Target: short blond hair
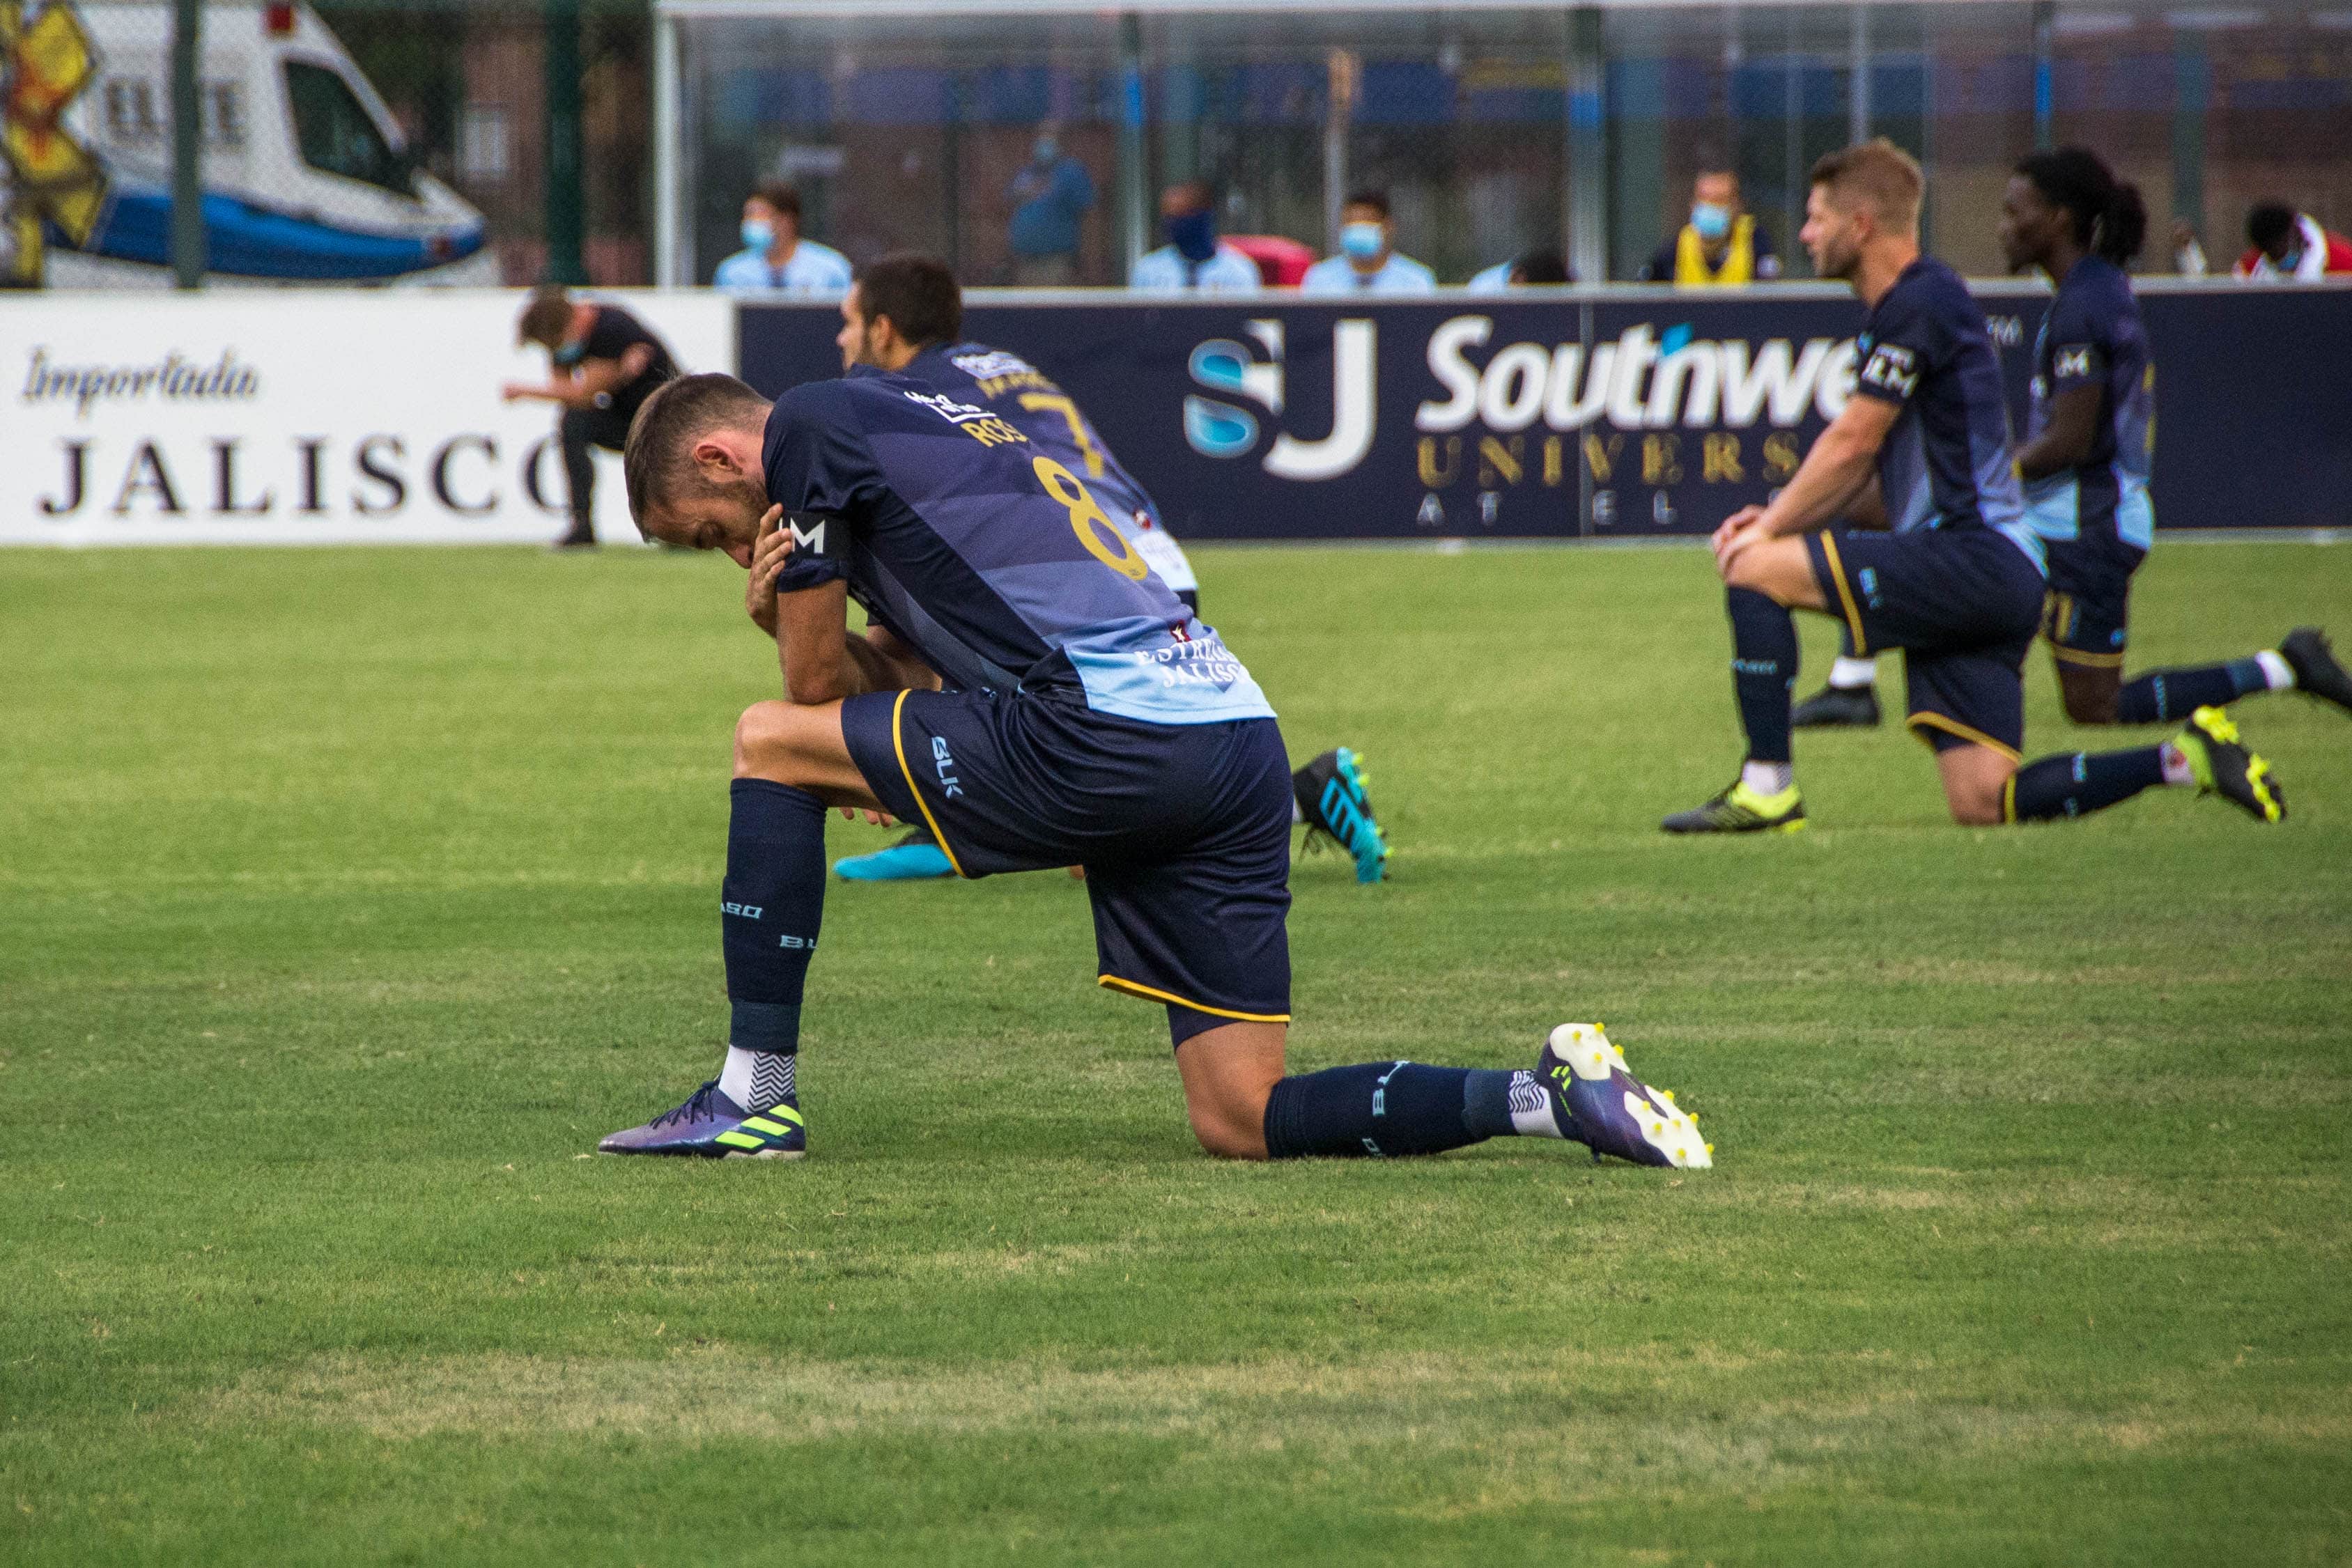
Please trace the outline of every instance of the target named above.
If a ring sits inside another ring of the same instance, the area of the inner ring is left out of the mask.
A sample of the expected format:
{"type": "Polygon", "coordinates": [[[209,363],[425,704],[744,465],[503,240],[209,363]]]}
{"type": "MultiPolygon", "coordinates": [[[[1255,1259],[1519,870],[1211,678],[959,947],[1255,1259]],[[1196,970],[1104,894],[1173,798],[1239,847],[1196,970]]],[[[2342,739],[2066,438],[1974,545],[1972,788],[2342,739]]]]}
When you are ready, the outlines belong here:
{"type": "Polygon", "coordinates": [[[1848,213],[1858,207],[1869,209],[1882,227],[1906,233],[1916,229],[1924,190],[1924,176],[1919,162],[1886,138],[1880,137],[1826,154],[1811,169],[1810,185],[1825,188],[1832,204],[1848,213]]]}

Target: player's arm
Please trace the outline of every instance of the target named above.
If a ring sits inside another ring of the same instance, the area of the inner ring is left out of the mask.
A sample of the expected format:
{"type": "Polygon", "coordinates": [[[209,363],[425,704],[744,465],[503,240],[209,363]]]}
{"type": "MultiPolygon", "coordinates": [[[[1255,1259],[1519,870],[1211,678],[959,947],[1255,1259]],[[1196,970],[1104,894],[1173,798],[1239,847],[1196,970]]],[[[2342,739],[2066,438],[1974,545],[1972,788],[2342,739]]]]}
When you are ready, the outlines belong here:
{"type": "Polygon", "coordinates": [[[855,635],[847,628],[847,583],[838,577],[779,591],[778,581],[796,548],[792,531],[782,526],[783,509],[777,505],[761,517],[745,593],[747,614],[776,640],[785,698],[798,706],[818,706],[870,691],[937,688],[940,678],[895,637],[885,643],[855,635]]]}
{"type": "Polygon", "coordinates": [[[650,344],[633,344],[617,359],[585,360],[574,371],[553,374],[546,384],[508,383],[502,393],[509,401],[546,401],[574,408],[593,407],[599,397],[635,380],[652,361],[654,350],[650,344]]]}
{"type": "Polygon", "coordinates": [[[2103,397],[2102,386],[2090,381],[2063,386],[2050,398],[2048,424],[2040,435],[2019,450],[2016,459],[2019,476],[2029,481],[2042,479],[2077,466],[2087,459],[2094,444],[2103,397]]]}
{"type": "MultiPolygon", "coordinates": [[[[1843,513],[1862,509],[1865,492],[1875,492],[1875,460],[1899,413],[1901,404],[1872,396],[1855,395],[1813,444],[1788,485],[1749,521],[1769,538],[1819,528],[1843,513]]],[[[1883,502],[1876,510],[1883,520],[1883,502]]]]}

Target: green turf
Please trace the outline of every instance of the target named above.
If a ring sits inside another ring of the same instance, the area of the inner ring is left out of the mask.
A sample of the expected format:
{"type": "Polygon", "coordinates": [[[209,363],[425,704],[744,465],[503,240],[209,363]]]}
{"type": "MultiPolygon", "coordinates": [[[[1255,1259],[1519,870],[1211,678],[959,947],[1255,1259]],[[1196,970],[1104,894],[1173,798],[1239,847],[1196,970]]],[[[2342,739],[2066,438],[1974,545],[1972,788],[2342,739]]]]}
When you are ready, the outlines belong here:
{"type": "MultiPolygon", "coordinates": [[[[966,885],[835,887],[811,987],[803,1082],[814,1156],[799,1166],[589,1159],[594,1137],[673,1102],[715,1065],[725,1020],[715,914],[732,716],[774,680],[723,561],[649,555],[357,551],[0,555],[0,1562],[173,1563],[2343,1563],[2352,1545],[2352,1345],[2344,1112],[2352,1070],[2352,720],[2297,697],[2242,706],[2294,810],[2278,830],[2170,790],[2082,824],[1968,831],[1946,825],[1926,752],[1895,730],[1802,742],[1811,833],[1767,842],[1667,841],[1654,821],[1721,786],[1738,757],[1718,591],[1699,552],[1200,552],[1213,615],[1274,695],[1295,750],[1360,745],[1397,848],[1391,885],[1360,889],[1333,855],[1296,875],[1297,1066],[1391,1057],[1517,1066],[1554,1021],[1605,1019],[1638,1070],[1700,1111],[1720,1168],[1677,1177],[1515,1140],[1423,1162],[1216,1166],[1192,1150],[1157,1011],[1096,990],[1084,895],[1058,873],[966,885]]],[[[2352,549],[2282,544],[2161,549],[2137,594],[2135,664],[2242,653],[2311,618],[2352,637],[2352,549]]],[[[2102,741],[2063,727],[2036,654],[2032,751],[2102,741]]],[[[836,853],[881,841],[836,824],[836,853]]]]}

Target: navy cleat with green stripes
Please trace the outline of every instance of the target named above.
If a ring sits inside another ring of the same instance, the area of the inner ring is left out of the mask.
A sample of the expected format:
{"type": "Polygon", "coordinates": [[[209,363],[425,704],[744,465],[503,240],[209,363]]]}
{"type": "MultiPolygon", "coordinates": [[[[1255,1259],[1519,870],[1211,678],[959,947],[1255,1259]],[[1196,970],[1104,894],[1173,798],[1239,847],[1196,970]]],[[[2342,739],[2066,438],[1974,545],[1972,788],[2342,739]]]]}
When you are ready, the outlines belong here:
{"type": "Polygon", "coordinates": [[[655,1155],[737,1158],[800,1159],[806,1152],[806,1124],[795,1103],[785,1101],[759,1113],[747,1113],[719,1089],[715,1079],[705,1083],[683,1103],[641,1125],[617,1132],[599,1141],[598,1153],[620,1155],[655,1155]]]}

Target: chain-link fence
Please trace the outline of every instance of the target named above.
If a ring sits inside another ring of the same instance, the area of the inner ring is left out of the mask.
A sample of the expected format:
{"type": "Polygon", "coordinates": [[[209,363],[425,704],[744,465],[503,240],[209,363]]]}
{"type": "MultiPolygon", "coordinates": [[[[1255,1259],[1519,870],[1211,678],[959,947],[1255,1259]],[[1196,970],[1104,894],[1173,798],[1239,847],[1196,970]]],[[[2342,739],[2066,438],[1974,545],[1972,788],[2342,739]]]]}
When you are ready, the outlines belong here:
{"type": "MultiPolygon", "coordinates": [[[[548,0],[537,5],[366,0],[318,6],[246,0],[201,6],[194,63],[194,113],[181,120],[198,138],[205,280],[216,284],[590,281],[609,284],[646,282],[647,13],[642,5],[548,0]]],[[[174,6],[167,0],[0,0],[0,102],[5,105],[1,273],[18,287],[163,287],[172,282],[174,6]]]]}

